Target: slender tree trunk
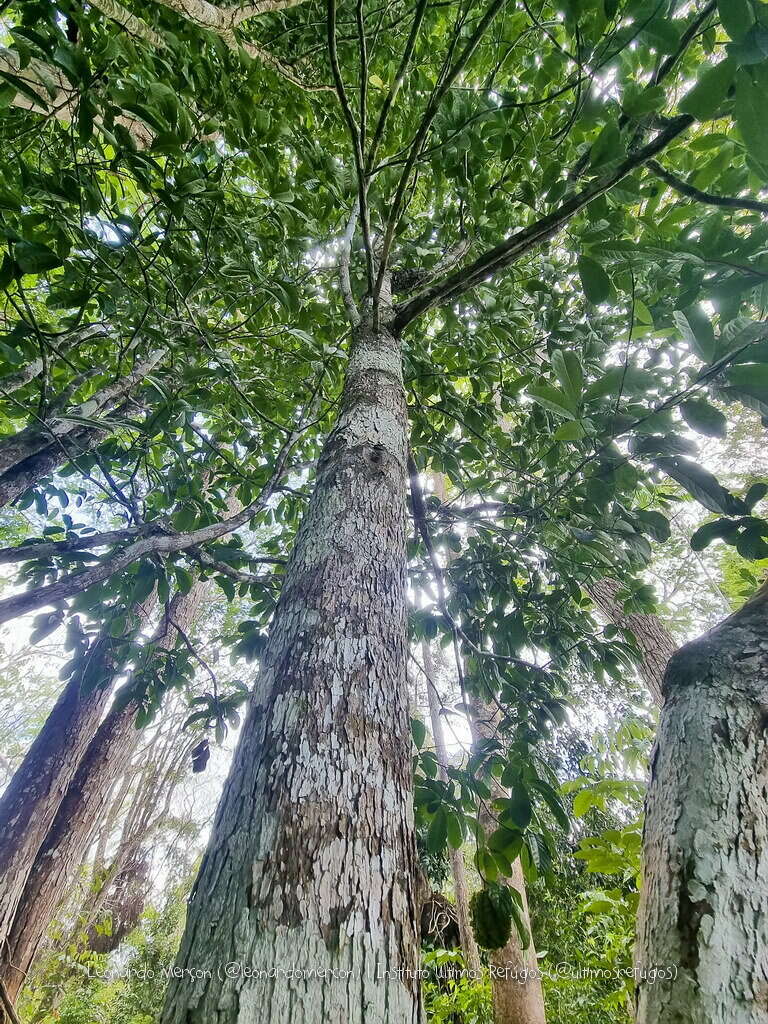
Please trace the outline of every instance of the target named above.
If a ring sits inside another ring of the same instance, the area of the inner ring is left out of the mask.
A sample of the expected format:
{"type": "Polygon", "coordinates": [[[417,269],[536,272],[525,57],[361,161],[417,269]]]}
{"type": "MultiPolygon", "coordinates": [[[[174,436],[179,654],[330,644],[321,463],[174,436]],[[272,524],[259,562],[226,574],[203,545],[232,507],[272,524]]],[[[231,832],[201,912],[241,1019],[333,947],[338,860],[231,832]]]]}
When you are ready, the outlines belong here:
{"type": "Polygon", "coordinates": [[[597,606],[613,624],[632,633],[636,640],[642,656],[639,671],[657,705],[662,705],[662,684],[666,667],[678,645],[665,625],[656,615],[625,612],[623,604],[617,597],[622,584],[614,579],[602,579],[588,586],[589,595],[597,606]]]}
{"type": "Polygon", "coordinates": [[[768,702],[768,588],[764,587],[746,606],[699,639],[681,648],[672,658],[663,681],[665,694],[646,804],[644,839],[644,879],[639,916],[637,957],[641,967],[662,969],[660,977],[638,980],[638,1024],[766,1024],[768,1020],[768,702]]]}
{"type": "MultiPolygon", "coordinates": [[[[0,950],[0,981],[4,982],[9,998],[14,1002],[46,933],[77,875],[95,830],[106,809],[114,782],[125,772],[142,735],[133,724],[139,705],[130,680],[123,685],[80,760],[51,824],[26,875],[26,881],[17,903],[5,944],[0,950]]],[[[194,621],[208,589],[206,584],[198,582],[185,595],[177,594],[171,603],[169,617],[186,632],[194,621]]],[[[156,639],[159,650],[172,650],[178,635],[175,628],[162,625],[156,639]]]]}
{"type": "MultiPolygon", "coordinates": [[[[521,916],[530,936],[530,944],[527,950],[523,950],[515,929],[505,947],[491,953],[491,977],[494,1024],[545,1024],[546,1020],[543,992],[531,927],[524,874],[519,858],[514,862],[512,875],[505,881],[520,894],[522,905],[521,916]]],[[[496,738],[496,714],[480,700],[475,699],[471,724],[474,740],[496,738]]],[[[497,826],[489,807],[485,804],[480,808],[479,820],[486,833],[493,832],[497,826]]],[[[494,799],[508,795],[496,780],[490,780],[494,799]]]]}
{"type": "MultiPolygon", "coordinates": [[[[97,727],[110,693],[110,687],[106,684],[84,692],[81,672],[76,672],[68,682],[43,726],[0,799],[0,950],[7,948],[8,935],[31,867],[81,759],[97,727]]],[[[110,637],[105,634],[96,640],[89,657],[108,660],[111,656],[110,637]]]]}
{"type": "Polygon", "coordinates": [[[366,321],[355,330],[339,418],[319,459],[315,489],[295,544],[250,707],[191,903],[176,970],[211,972],[203,977],[182,976],[171,981],[163,1019],[166,1024],[317,1024],[321,1021],[412,1023],[420,1020],[419,989],[411,975],[418,966],[416,846],[413,832],[406,665],[405,543],[406,521],[407,420],[399,341],[383,327],[376,333],[366,321]],[[267,971],[266,980],[245,976],[254,969],[267,971]],[[295,967],[300,976],[279,973],[295,967]]]}
{"type": "MultiPolygon", "coordinates": [[[[450,859],[456,903],[457,917],[461,944],[467,968],[478,978],[482,976],[482,968],[478,949],[471,926],[469,907],[469,889],[466,870],[461,850],[450,849],[450,859]]],[[[445,742],[441,711],[441,705],[435,686],[435,668],[429,644],[426,640],[422,645],[422,655],[424,663],[428,701],[432,733],[442,780],[447,780],[445,769],[449,762],[445,742]]]]}

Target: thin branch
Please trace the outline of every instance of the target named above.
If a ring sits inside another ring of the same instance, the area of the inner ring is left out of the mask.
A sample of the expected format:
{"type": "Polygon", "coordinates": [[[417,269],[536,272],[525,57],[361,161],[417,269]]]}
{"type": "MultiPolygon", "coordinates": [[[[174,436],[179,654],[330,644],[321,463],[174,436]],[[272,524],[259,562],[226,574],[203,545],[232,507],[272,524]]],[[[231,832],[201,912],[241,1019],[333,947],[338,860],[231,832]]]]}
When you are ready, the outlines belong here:
{"type": "Polygon", "coordinates": [[[375,163],[378,147],[382,140],[389,113],[403,83],[407,69],[411,59],[421,24],[428,4],[428,0],[419,0],[410,32],[394,81],[391,86],[383,103],[366,162],[366,175],[370,176],[375,163]]]}
{"type": "Polygon", "coordinates": [[[287,458],[299,432],[295,429],[283,445],[270,478],[258,496],[238,513],[228,518],[183,534],[168,532],[141,537],[125,548],[86,570],[68,575],[54,583],[25,592],[0,601],[0,623],[41,607],[63,601],[110,577],[135,561],[150,554],[166,555],[205,544],[229,533],[243,525],[266,505],[285,471],[287,458]]]}
{"type": "Polygon", "coordinates": [[[705,7],[681,36],[677,49],[662,62],[657,71],[652,77],[651,86],[657,85],[672,71],[681,57],[695,38],[706,21],[717,9],[717,0],[709,0],[705,7]]]}
{"type": "Polygon", "coordinates": [[[674,190],[687,197],[708,205],[727,208],[754,211],[761,213],[768,213],[768,203],[739,197],[723,197],[698,189],[662,166],[656,160],[648,161],[648,168],[674,190]]]}
{"type": "MultiPolygon", "coordinates": [[[[213,570],[238,582],[244,582],[250,584],[266,585],[270,577],[259,576],[233,567],[215,558],[200,548],[195,547],[188,550],[189,556],[205,568],[213,570]]],[[[252,557],[246,555],[249,561],[256,563],[262,562],[266,564],[285,565],[287,560],[279,558],[270,558],[252,557]]]]}
{"type": "Polygon", "coordinates": [[[77,537],[68,540],[44,542],[32,541],[16,546],[0,549],[0,564],[7,564],[15,562],[43,558],[96,548],[106,547],[147,536],[160,535],[168,532],[162,521],[155,521],[141,526],[102,532],[91,536],[77,537]]]}
{"type": "Polygon", "coordinates": [[[378,305],[378,300],[388,268],[388,259],[395,231],[402,212],[403,202],[413,168],[425,139],[438,112],[441,102],[453,83],[466,66],[495,18],[506,4],[508,0],[493,0],[481,19],[460,55],[432,95],[410,148],[392,203],[384,234],[376,283],[373,293],[374,315],[378,305]]]}
{"type": "Polygon", "coordinates": [[[358,186],[358,196],[361,226],[366,260],[366,265],[369,291],[373,289],[374,274],[373,253],[370,235],[370,227],[367,203],[367,188],[361,144],[361,130],[356,123],[349,101],[339,66],[336,39],[336,0],[327,0],[327,36],[329,60],[336,90],[352,143],[358,186]]]}
{"type": "Polygon", "coordinates": [[[409,293],[426,287],[433,281],[452,270],[466,255],[471,247],[471,243],[469,239],[464,238],[447,250],[431,270],[426,270],[421,268],[398,270],[392,271],[392,293],[409,293]]]}
{"type": "Polygon", "coordinates": [[[167,40],[160,34],[156,32],[140,18],[135,15],[116,0],[91,0],[91,5],[119,24],[131,35],[144,41],[157,48],[165,48],[168,44],[167,40]]]}
{"type": "Polygon", "coordinates": [[[361,317],[353,295],[350,276],[351,249],[359,208],[359,197],[353,205],[347,222],[341,245],[338,268],[341,292],[350,324],[354,327],[360,323],[361,317]]]}
{"type": "Polygon", "coordinates": [[[470,640],[453,617],[448,608],[443,569],[437,557],[427,523],[426,508],[422,490],[418,478],[418,470],[411,455],[409,453],[408,466],[413,517],[419,533],[427,551],[434,576],[437,590],[439,608],[453,634],[457,652],[457,664],[459,660],[458,638],[475,654],[505,663],[518,665],[539,671],[539,667],[532,663],[515,657],[496,654],[478,647],[474,642],[470,640]]]}

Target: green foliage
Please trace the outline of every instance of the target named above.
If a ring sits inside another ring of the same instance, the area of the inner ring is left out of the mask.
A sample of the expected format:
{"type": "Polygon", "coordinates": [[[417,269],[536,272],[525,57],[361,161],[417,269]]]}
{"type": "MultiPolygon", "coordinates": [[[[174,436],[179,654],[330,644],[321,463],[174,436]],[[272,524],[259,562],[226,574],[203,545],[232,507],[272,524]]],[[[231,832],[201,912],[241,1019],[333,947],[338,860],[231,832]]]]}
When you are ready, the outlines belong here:
{"type": "Polygon", "coordinates": [[[430,1024],[451,1024],[458,1019],[465,1024],[492,1024],[493,1019],[489,976],[485,972],[482,979],[471,978],[461,953],[444,950],[436,950],[422,955],[422,970],[429,972],[422,985],[425,1013],[430,1024]]]}
{"type": "MultiPolygon", "coordinates": [[[[596,623],[586,590],[595,579],[617,578],[640,608],[652,606],[644,574],[686,494],[718,518],[693,534],[695,549],[721,538],[759,565],[768,552],[768,531],[754,510],[765,492],[736,492],[707,461],[706,442],[728,436],[743,411],[768,419],[768,230],[761,210],[692,199],[639,160],[643,145],[669,131],[654,158],[684,186],[731,199],[760,196],[766,185],[766,4],[725,0],[699,24],[702,6],[610,0],[505,6],[450,84],[445,75],[490,4],[428,4],[401,74],[415,4],[360,4],[370,47],[354,39],[352,5],[342,4],[337,56],[351,111],[325,88],[332,77],[322,10],[309,2],[243,21],[226,37],[162,3],[131,8],[141,31],[127,31],[94,6],[13,1],[4,8],[0,217],[0,430],[36,459],[56,455],[23,481],[5,543],[25,542],[15,585],[30,592],[105,566],[103,579],[36,611],[32,640],[43,644],[63,626],[68,657],[60,675],[92,689],[119,672],[130,676],[142,726],[152,724],[171,690],[189,694],[190,723],[221,738],[233,726],[265,647],[290,552],[340,398],[350,345],[337,269],[345,225],[359,192],[355,148],[371,159],[364,192],[371,236],[388,244],[398,317],[430,289],[399,287],[397,277],[424,280],[460,241],[469,245],[440,299],[401,331],[411,453],[422,480],[442,480],[425,501],[431,552],[419,531],[409,530],[410,636],[450,649],[461,672],[461,703],[478,696],[499,709],[497,736],[442,773],[418,723],[414,729],[415,813],[423,855],[438,878],[448,850],[474,840],[486,939],[496,941],[517,916],[498,882],[520,855],[528,879],[552,879],[558,844],[584,823],[638,797],[635,779],[586,774],[563,792],[546,754],[573,710],[574,679],[586,677],[605,694],[633,674],[638,652],[616,629],[596,623]],[[215,613],[215,642],[244,674],[224,690],[207,679],[192,638],[169,649],[142,634],[132,612],[154,592],[162,608],[198,580],[212,581],[228,611],[215,613]],[[215,524],[263,496],[237,531],[195,549],[141,552],[109,572],[109,558],[128,549],[128,537],[97,549],[84,546],[94,531],[150,529],[163,538],[215,524]],[[490,804],[499,826],[487,837],[477,824],[480,802],[490,804]],[[101,401],[110,387],[142,370],[120,399],[101,401]],[[520,244],[520,258],[506,267],[496,248],[520,244]]],[[[594,871],[617,867],[622,893],[591,905],[616,921],[637,832],[621,821],[579,854],[594,871]]],[[[369,254],[359,225],[350,238],[349,281],[353,299],[367,310],[369,254]]]]}

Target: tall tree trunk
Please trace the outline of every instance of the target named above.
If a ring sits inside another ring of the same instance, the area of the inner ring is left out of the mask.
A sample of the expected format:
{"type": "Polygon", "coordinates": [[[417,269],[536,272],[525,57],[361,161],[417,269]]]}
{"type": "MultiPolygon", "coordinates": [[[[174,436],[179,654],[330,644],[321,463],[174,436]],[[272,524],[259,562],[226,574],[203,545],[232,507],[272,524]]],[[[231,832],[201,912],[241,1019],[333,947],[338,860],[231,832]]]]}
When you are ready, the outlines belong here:
{"type": "MultiPolygon", "coordinates": [[[[471,925],[469,907],[469,889],[466,870],[461,850],[450,849],[450,860],[455,896],[460,940],[467,968],[477,977],[481,976],[482,968],[478,948],[471,925]]],[[[424,665],[431,726],[441,778],[447,780],[445,769],[449,762],[445,742],[441,711],[441,705],[435,685],[435,668],[429,643],[425,640],[422,645],[422,654],[424,665]]]]}
{"type": "Polygon", "coordinates": [[[646,968],[661,967],[663,975],[639,981],[637,1024],[764,1024],[768,1021],[768,732],[768,587],[764,587],[746,606],[699,639],[681,648],[672,658],[663,681],[665,694],[647,798],[644,837],[644,877],[638,927],[638,962],[646,968]]]}
{"type": "Polygon", "coordinates": [[[618,580],[608,578],[597,581],[587,588],[590,596],[597,606],[613,624],[632,633],[638,645],[642,656],[639,671],[657,705],[663,704],[662,685],[666,666],[678,646],[665,624],[654,614],[626,613],[622,603],[617,597],[622,585],[618,580]]]}
{"type": "MultiPolygon", "coordinates": [[[[130,680],[123,685],[80,760],[51,824],[26,875],[26,882],[18,900],[5,944],[0,950],[0,976],[10,999],[14,1002],[46,933],[77,875],[95,830],[106,808],[114,782],[125,772],[142,734],[135,727],[134,720],[140,704],[130,680]]],[[[193,623],[208,589],[205,583],[197,582],[186,595],[177,594],[170,605],[169,618],[186,632],[193,623]]],[[[156,638],[159,650],[172,650],[177,638],[177,629],[161,624],[156,638]]]]}
{"type": "MultiPolygon", "coordinates": [[[[0,800],[0,950],[6,949],[9,933],[29,872],[85,751],[93,736],[110,695],[110,685],[101,685],[89,690],[83,689],[83,671],[78,671],[71,677],[0,800]]],[[[88,657],[102,659],[109,665],[112,647],[108,629],[95,641],[88,657]]],[[[136,613],[140,621],[144,621],[154,603],[151,597],[136,613]]]]}
{"type": "Polygon", "coordinates": [[[246,721],[191,902],[177,969],[212,973],[172,979],[162,1020],[167,1024],[316,1024],[321,1020],[410,1024],[420,1019],[418,986],[410,975],[418,966],[416,846],[413,832],[406,664],[405,546],[406,518],[407,419],[399,341],[383,327],[377,332],[366,322],[356,327],[339,416],[318,463],[315,489],[295,544],[246,721]],[[253,968],[278,971],[292,967],[316,974],[263,980],[245,976],[253,968]],[[238,962],[227,977],[216,968],[238,962]]]}
{"type": "MultiPolygon", "coordinates": [[[[530,936],[530,946],[524,951],[514,929],[506,946],[491,953],[491,978],[494,1024],[545,1024],[546,1020],[543,992],[531,927],[524,874],[519,858],[514,861],[512,875],[506,880],[521,896],[521,916],[530,936]]],[[[492,709],[476,698],[474,702],[471,724],[474,740],[496,739],[496,716],[492,709]]],[[[479,822],[487,834],[498,828],[490,808],[484,804],[480,809],[479,822]]],[[[507,793],[493,778],[490,782],[494,799],[506,797],[507,793]]]]}

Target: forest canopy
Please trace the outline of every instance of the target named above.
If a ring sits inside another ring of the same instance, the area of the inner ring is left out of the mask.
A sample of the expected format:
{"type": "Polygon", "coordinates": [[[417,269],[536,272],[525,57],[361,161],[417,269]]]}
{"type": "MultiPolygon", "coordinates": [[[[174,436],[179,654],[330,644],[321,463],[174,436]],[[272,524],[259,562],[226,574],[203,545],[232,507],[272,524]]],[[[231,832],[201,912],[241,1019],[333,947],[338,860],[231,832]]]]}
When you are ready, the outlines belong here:
{"type": "Polygon", "coordinates": [[[1,749],[6,780],[0,799],[0,1014],[26,1020],[47,1023],[73,995],[72,959],[113,954],[127,936],[135,957],[179,967],[167,986],[121,992],[108,1014],[132,1024],[253,1024],[284,1019],[393,1022],[444,1021],[757,1021],[765,991],[765,617],[763,580],[768,548],[763,430],[768,422],[768,5],[762,0],[279,0],[224,5],[201,0],[6,0],[0,45],[0,554],[5,654],[0,686],[18,725],[1,749]],[[500,981],[494,963],[533,970],[565,942],[572,957],[598,948],[607,971],[643,967],[616,985],[500,981]],[[216,972],[226,963],[322,965],[351,977],[273,982],[216,972]],[[212,755],[217,782],[230,769],[212,824],[193,797],[212,755]],[[441,964],[458,963],[477,976],[441,988],[441,964]],[[153,868],[166,908],[147,911],[153,868]],[[63,900],[87,876],[85,903],[63,900]]]}

